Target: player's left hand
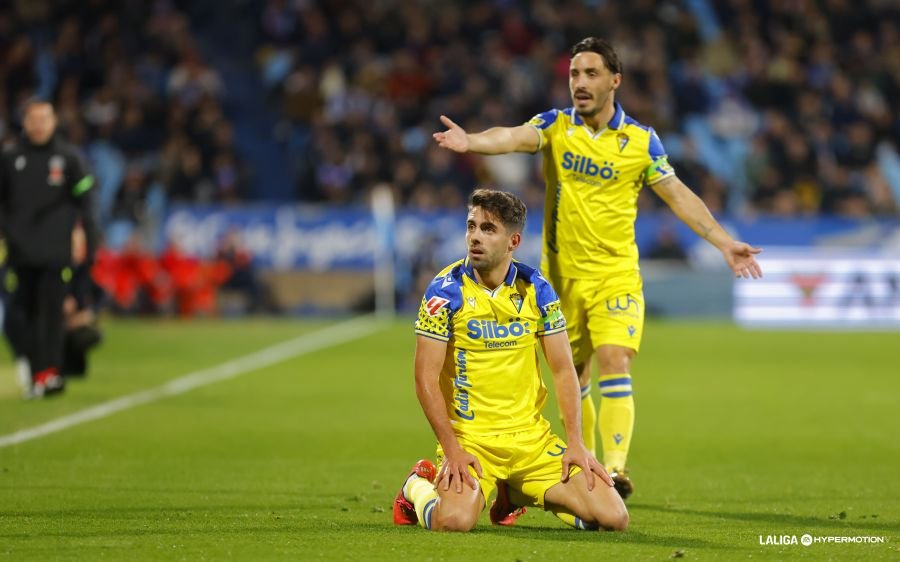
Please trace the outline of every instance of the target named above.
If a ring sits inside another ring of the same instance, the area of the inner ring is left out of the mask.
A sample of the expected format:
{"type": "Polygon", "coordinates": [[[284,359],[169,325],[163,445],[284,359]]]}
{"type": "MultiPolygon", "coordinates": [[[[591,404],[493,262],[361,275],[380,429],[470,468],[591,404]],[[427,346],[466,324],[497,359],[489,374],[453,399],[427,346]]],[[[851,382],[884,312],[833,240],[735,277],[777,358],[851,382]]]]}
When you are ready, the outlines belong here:
{"type": "Polygon", "coordinates": [[[723,255],[727,263],[734,273],[737,278],[750,278],[757,279],[762,277],[762,271],[760,266],[754,256],[762,252],[762,249],[753,247],[743,242],[738,241],[734,241],[722,251],[723,255]]]}
{"type": "Polygon", "coordinates": [[[595,475],[600,477],[601,480],[610,487],[614,485],[612,480],[605,468],[586,447],[582,444],[571,444],[566,450],[562,457],[562,473],[560,481],[564,483],[569,480],[569,473],[570,467],[574,465],[580,467],[584,473],[587,485],[589,491],[594,489],[595,483],[595,475]]]}

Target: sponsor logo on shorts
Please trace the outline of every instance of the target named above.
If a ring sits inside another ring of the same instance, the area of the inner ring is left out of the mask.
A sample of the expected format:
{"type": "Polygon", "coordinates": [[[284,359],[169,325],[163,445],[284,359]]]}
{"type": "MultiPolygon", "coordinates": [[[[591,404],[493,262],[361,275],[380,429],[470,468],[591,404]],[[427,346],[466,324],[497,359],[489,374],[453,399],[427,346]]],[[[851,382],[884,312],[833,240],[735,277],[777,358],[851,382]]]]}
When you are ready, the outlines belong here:
{"type": "Polygon", "coordinates": [[[563,445],[557,443],[554,446],[556,450],[554,451],[547,451],[547,455],[557,457],[563,455],[567,449],[567,447],[561,446],[563,445]]]}
{"type": "Polygon", "coordinates": [[[624,316],[631,318],[639,318],[641,311],[640,306],[640,302],[629,294],[616,297],[611,299],[607,299],[606,304],[607,311],[611,317],[624,316]]]}

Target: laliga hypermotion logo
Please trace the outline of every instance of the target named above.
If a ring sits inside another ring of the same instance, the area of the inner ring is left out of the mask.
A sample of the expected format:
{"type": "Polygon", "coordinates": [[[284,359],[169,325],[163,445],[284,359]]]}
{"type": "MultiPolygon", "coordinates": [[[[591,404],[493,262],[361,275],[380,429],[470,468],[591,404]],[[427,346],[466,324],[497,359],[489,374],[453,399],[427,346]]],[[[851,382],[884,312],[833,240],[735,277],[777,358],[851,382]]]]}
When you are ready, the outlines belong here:
{"type": "Polygon", "coordinates": [[[425,303],[425,307],[430,317],[437,315],[440,310],[450,302],[448,299],[442,298],[437,296],[433,296],[425,303]]]}

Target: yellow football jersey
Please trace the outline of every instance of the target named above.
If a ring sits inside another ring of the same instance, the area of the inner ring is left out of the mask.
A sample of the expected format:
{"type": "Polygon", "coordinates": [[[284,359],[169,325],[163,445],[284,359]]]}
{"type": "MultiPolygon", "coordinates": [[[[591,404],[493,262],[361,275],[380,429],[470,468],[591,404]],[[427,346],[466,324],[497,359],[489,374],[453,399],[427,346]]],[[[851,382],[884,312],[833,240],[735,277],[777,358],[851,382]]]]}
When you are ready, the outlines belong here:
{"type": "Polygon", "coordinates": [[[527,122],[540,134],[539,150],[543,152],[546,195],[543,235],[543,253],[541,269],[552,279],[565,278],[595,278],[620,272],[638,270],[638,254],[634,231],[638,194],[644,185],[651,185],[674,174],[661,142],[653,129],[640,124],[626,115],[617,102],[613,117],[602,131],[592,131],[573,108],[555,109],[537,115],[527,122]]]}
{"type": "Polygon", "coordinates": [[[540,374],[537,343],[539,337],[565,331],[565,323],[557,294],[537,270],[519,262],[513,262],[503,284],[492,291],[477,282],[471,265],[466,258],[447,267],[431,282],[421,303],[415,328],[417,334],[447,342],[447,351],[440,377],[440,386],[454,430],[458,435],[492,435],[523,430],[549,424],[540,414],[548,395],[540,374]]]}

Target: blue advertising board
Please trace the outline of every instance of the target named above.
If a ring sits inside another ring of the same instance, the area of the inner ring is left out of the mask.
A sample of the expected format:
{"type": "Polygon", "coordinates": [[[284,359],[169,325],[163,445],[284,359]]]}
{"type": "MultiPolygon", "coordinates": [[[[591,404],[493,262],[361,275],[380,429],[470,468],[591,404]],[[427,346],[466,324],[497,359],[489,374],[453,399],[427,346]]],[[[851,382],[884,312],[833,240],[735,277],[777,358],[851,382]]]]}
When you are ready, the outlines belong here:
{"type": "MultiPolygon", "coordinates": [[[[262,205],[245,207],[214,207],[174,206],[164,221],[164,235],[167,240],[177,240],[184,250],[198,256],[212,256],[219,241],[227,231],[236,230],[260,266],[281,269],[307,268],[316,270],[372,268],[374,260],[376,238],[375,223],[369,209],[262,205]]],[[[863,250],[891,250],[900,252],[900,220],[857,220],[833,218],[787,219],[762,218],[750,220],[724,218],[720,221],[733,236],[761,247],[839,247],[863,250]]],[[[406,210],[397,211],[394,238],[398,258],[402,260],[414,255],[427,245],[437,261],[448,263],[464,255],[465,211],[426,213],[406,210]]],[[[636,223],[636,238],[641,253],[646,256],[664,230],[673,236],[695,265],[721,266],[721,258],[717,251],[701,240],[685,225],[668,213],[640,215],[636,223]]],[[[530,211],[522,246],[515,256],[522,261],[537,264],[540,258],[541,230],[541,209],[530,211]]]]}

